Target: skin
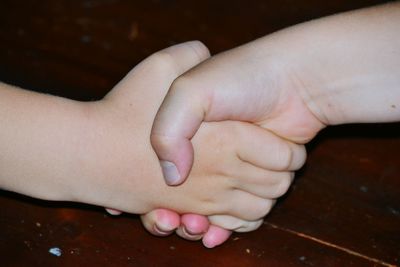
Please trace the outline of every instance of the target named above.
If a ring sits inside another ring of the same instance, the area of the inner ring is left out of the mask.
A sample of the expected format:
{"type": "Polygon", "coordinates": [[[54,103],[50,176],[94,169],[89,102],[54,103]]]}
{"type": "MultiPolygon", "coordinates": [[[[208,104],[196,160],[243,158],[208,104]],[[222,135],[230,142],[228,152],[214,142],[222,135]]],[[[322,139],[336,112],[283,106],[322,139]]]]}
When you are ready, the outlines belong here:
{"type": "MultiPolygon", "coordinates": [[[[323,128],[329,125],[353,123],[394,122],[400,120],[400,36],[398,28],[400,24],[400,2],[344,13],[308,22],[277,32],[210,58],[184,74],[175,80],[156,116],[151,135],[151,141],[162,167],[164,161],[173,163],[178,171],[176,176],[164,171],[166,182],[171,185],[180,185],[186,178],[192,165],[193,155],[192,138],[196,136],[199,128],[204,122],[233,120],[249,122],[263,129],[267,129],[284,139],[299,144],[307,143],[323,128]]],[[[144,216],[143,221],[148,220],[153,224],[158,222],[144,216]]],[[[229,229],[229,220],[223,220],[225,227],[229,229]]],[[[222,236],[216,244],[225,241],[226,235],[222,236]]],[[[198,216],[191,219],[198,220],[198,216]]]]}
{"type": "Polygon", "coordinates": [[[232,216],[248,221],[259,222],[271,208],[275,199],[286,192],[292,179],[292,172],[281,168],[296,169],[304,162],[305,155],[303,147],[280,139],[272,133],[248,123],[238,122],[209,123],[202,126],[197,136],[192,140],[196,154],[189,181],[180,187],[172,187],[165,185],[157,158],[151,146],[149,138],[154,117],[169,87],[175,78],[209,56],[207,50],[200,42],[191,42],[171,47],[153,55],[134,68],[103,100],[95,102],[80,102],[67,99],[28,91],[4,84],[0,84],[0,123],[2,127],[0,134],[0,188],[47,200],[73,201],[108,207],[112,210],[140,214],[144,214],[161,207],[181,213],[194,213],[213,216],[232,216]],[[288,151],[277,159],[272,151],[288,151]]]}

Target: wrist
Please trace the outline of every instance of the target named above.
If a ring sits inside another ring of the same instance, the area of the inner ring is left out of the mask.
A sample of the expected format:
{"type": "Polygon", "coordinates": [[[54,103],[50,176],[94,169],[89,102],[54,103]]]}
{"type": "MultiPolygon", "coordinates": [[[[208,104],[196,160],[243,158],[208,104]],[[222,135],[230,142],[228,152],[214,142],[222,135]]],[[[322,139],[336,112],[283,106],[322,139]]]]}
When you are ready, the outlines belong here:
{"type": "Polygon", "coordinates": [[[70,200],[74,189],[70,181],[79,176],[76,155],[81,142],[82,112],[82,103],[64,98],[37,93],[10,86],[4,85],[0,89],[0,109],[2,130],[0,134],[0,148],[3,156],[0,160],[0,184],[4,189],[47,200],[70,200]]]}
{"type": "Polygon", "coordinates": [[[303,47],[299,45],[295,42],[297,31],[291,28],[267,36],[256,41],[260,44],[259,51],[265,51],[266,55],[263,59],[263,66],[258,69],[264,69],[263,74],[267,79],[262,83],[266,85],[263,90],[269,93],[266,104],[267,108],[267,120],[261,124],[276,134],[293,142],[304,144],[311,140],[321,130],[328,125],[322,114],[317,107],[319,103],[314,103],[314,99],[311,98],[307,87],[308,77],[313,77],[310,72],[304,71],[304,65],[310,61],[303,54],[303,47]]]}
{"type": "Polygon", "coordinates": [[[56,163],[58,163],[53,170],[57,173],[56,180],[59,190],[57,198],[52,200],[73,201],[81,202],[83,189],[89,186],[83,182],[88,178],[86,171],[88,160],[94,156],[88,146],[92,137],[90,132],[93,124],[92,119],[92,111],[90,102],[81,102],[60,98],[61,103],[58,105],[62,109],[58,125],[62,126],[58,131],[60,136],[55,136],[53,147],[57,150],[59,158],[56,163]]]}
{"type": "Polygon", "coordinates": [[[151,201],[156,193],[157,186],[150,187],[148,183],[152,183],[152,177],[161,176],[152,151],[148,149],[150,145],[149,138],[145,136],[144,129],[135,124],[127,124],[127,121],[132,121],[134,112],[128,112],[119,108],[118,104],[111,99],[105,99],[100,101],[85,103],[83,108],[81,133],[82,147],[78,148],[79,157],[76,162],[79,175],[75,180],[73,186],[74,190],[71,196],[72,201],[80,202],[117,209],[126,212],[138,214],[146,213],[156,207],[151,201]]]}
{"type": "Polygon", "coordinates": [[[399,3],[349,12],[301,24],[283,31],[280,35],[284,36],[284,43],[288,46],[286,56],[292,64],[291,69],[297,78],[300,90],[305,103],[316,117],[326,125],[331,125],[351,123],[391,122],[400,120],[400,115],[398,107],[400,75],[399,38],[397,27],[399,20],[399,3]]]}

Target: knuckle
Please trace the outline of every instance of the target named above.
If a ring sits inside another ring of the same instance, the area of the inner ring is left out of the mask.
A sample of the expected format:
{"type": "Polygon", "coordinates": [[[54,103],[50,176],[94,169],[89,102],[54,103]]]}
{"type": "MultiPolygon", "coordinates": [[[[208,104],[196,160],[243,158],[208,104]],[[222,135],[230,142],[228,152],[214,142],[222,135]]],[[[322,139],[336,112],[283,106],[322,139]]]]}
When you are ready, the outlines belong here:
{"type": "Polygon", "coordinates": [[[202,125],[198,132],[201,136],[201,139],[212,149],[214,158],[219,159],[220,162],[226,159],[226,155],[229,155],[233,149],[231,139],[230,131],[226,128],[220,126],[224,126],[225,122],[217,122],[219,123],[212,122],[208,122],[202,125]],[[222,127],[225,130],[221,131],[222,127]]]}
{"type": "Polygon", "coordinates": [[[293,178],[292,173],[287,173],[281,180],[277,187],[275,191],[274,197],[277,198],[283,196],[288,190],[293,180],[293,178]]]}
{"type": "Polygon", "coordinates": [[[236,224],[234,229],[233,227],[231,230],[233,230],[237,232],[244,232],[251,231],[246,229],[251,229],[252,225],[252,221],[250,221],[238,219],[236,224]]]}
{"type": "Polygon", "coordinates": [[[262,206],[262,210],[260,210],[260,212],[261,216],[256,219],[259,219],[265,217],[271,210],[274,205],[275,201],[270,199],[266,199],[263,204],[262,206]]]}
{"type": "Polygon", "coordinates": [[[218,151],[224,152],[226,158],[226,155],[234,156],[238,156],[238,146],[235,144],[239,143],[243,136],[247,136],[241,133],[242,129],[239,127],[237,122],[229,121],[223,121],[221,122],[208,122],[207,124],[211,126],[209,134],[208,143],[212,143],[214,148],[218,151]]]}
{"type": "Polygon", "coordinates": [[[171,139],[166,136],[158,134],[151,134],[150,139],[152,146],[156,151],[164,151],[168,149],[173,146],[171,143],[171,139]]]}
{"type": "Polygon", "coordinates": [[[205,59],[203,58],[206,58],[210,56],[210,53],[207,47],[202,42],[198,40],[196,40],[186,43],[192,48],[194,52],[197,56],[200,62],[201,61],[205,59]]]}
{"type": "Polygon", "coordinates": [[[236,181],[239,180],[232,175],[231,175],[223,168],[220,167],[221,163],[214,163],[214,177],[219,180],[218,181],[218,182],[221,187],[223,192],[231,194],[236,193],[234,192],[237,190],[239,183],[236,181]]]}
{"type": "Polygon", "coordinates": [[[247,221],[242,220],[237,218],[232,218],[229,223],[226,224],[227,227],[224,229],[233,230],[231,231],[236,231],[236,230],[246,226],[247,221]]]}
{"type": "Polygon", "coordinates": [[[149,59],[156,70],[163,72],[171,71],[171,69],[177,71],[177,66],[176,62],[170,53],[166,50],[162,50],[151,55],[149,59]]]}
{"type": "Polygon", "coordinates": [[[293,166],[292,170],[297,170],[301,168],[305,163],[306,162],[307,154],[306,149],[304,145],[296,145],[296,152],[294,153],[295,155],[293,158],[293,166]]]}
{"type": "Polygon", "coordinates": [[[172,83],[170,90],[173,91],[179,90],[183,90],[183,92],[195,89],[196,87],[197,89],[196,81],[187,75],[183,75],[176,78],[172,83]]]}
{"type": "Polygon", "coordinates": [[[277,167],[281,170],[289,170],[292,164],[293,158],[293,151],[289,144],[285,142],[284,144],[279,147],[279,152],[278,156],[279,162],[279,167],[277,167]]]}
{"type": "Polygon", "coordinates": [[[244,221],[244,222],[240,228],[235,229],[235,232],[248,232],[253,231],[257,229],[262,225],[263,221],[264,220],[258,220],[254,221],[244,221]]]}
{"type": "Polygon", "coordinates": [[[263,200],[259,202],[257,206],[254,207],[251,217],[245,219],[252,220],[258,220],[266,216],[271,210],[275,202],[274,200],[270,199],[263,199],[263,200]]]}
{"type": "Polygon", "coordinates": [[[174,95],[179,98],[179,101],[183,101],[180,103],[183,105],[191,105],[186,108],[197,114],[197,109],[199,106],[199,102],[202,98],[203,90],[200,90],[201,85],[194,79],[187,74],[179,76],[173,80],[168,93],[170,95],[174,95]]]}

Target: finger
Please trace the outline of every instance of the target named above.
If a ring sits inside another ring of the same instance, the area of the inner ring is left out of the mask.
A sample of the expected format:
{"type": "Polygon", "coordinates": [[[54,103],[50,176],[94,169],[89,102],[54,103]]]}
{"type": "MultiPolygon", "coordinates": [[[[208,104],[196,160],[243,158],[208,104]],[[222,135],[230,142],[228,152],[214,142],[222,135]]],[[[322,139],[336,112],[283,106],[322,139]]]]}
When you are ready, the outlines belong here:
{"type": "MultiPolygon", "coordinates": [[[[160,160],[160,162],[167,184],[172,185],[176,185],[184,181],[181,179],[185,177],[178,172],[178,169],[184,170],[186,176],[189,171],[190,167],[184,167],[191,165],[193,158],[193,151],[190,142],[175,143],[178,139],[166,137],[164,138],[160,138],[154,137],[152,140],[152,144],[160,160]],[[186,154],[170,155],[167,148],[172,145],[185,146],[185,150],[190,152],[186,154]],[[176,159],[178,156],[178,162],[183,162],[183,164],[176,165],[176,162],[172,161],[172,159],[176,159]]],[[[207,48],[201,43],[197,41],[193,41],[173,46],[156,53],[153,57],[161,57],[161,59],[172,61],[171,65],[175,66],[176,72],[176,76],[175,78],[206,59],[210,56],[207,48]]],[[[175,127],[171,124],[178,118],[172,117],[168,117],[170,127],[175,127]]]]}
{"type": "Polygon", "coordinates": [[[110,214],[110,215],[117,216],[121,214],[122,214],[122,212],[118,210],[110,208],[105,208],[106,212],[110,214]]]}
{"type": "Polygon", "coordinates": [[[226,206],[227,214],[244,220],[253,221],[258,220],[264,217],[268,214],[274,205],[276,201],[275,199],[267,199],[261,198],[249,193],[240,190],[236,190],[236,192],[228,199],[224,203],[226,206]]]}
{"type": "Polygon", "coordinates": [[[239,144],[237,153],[241,159],[259,167],[262,168],[275,171],[292,171],[297,170],[303,166],[306,158],[305,146],[295,144],[280,137],[267,130],[252,124],[247,124],[246,127],[242,126],[238,128],[240,132],[240,141],[236,143],[239,144]]]}
{"type": "Polygon", "coordinates": [[[207,217],[201,215],[193,214],[185,214],[181,216],[181,226],[177,229],[176,233],[181,237],[188,240],[198,240],[202,238],[204,234],[208,230],[209,224],[207,217]]]}
{"type": "Polygon", "coordinates": [[[226,215],[214,215],[208,217],[209,220],[212,225],[218,226],[227,230],[229,230],[237,232],[246,232],[253,231],[257,229],[262,225],[264,219],[260,219],[255,221],[249,221],[240,219],[232,216],[226,215]]]}
{"type": "Polygon", "coordinates": [[[158,112],[153,125],[151,136],[151,143],[160,161],[167,184],[172,185],[177,185],[183,182],[186,178],[190,170],[193,163],[193,148],[190,140],[198,129],[203,119],[204,109],[201,103],[203,99],[196,99],[194,105],[192,100],[194,96],[189,94],[193,90],[177,90],[172,87],[158,112]]]}
{"type": "Polygon", "coordinates": [[[232,233],[231,231],[222,228],[214,225],[211,225],[206,233],[203,237],[202,241],[204,246],[208,248],[213,248],[223,243],[229,238],[232,233]]]}
{"type": "Polygon", "coordinates": [[[165,236],[169,235],[175,231],[179,227],[180,223],[180,216],[175,212],[165,209],[156,209],[146,214],[141,216],[142,223],[147,230],[154,235],[159,236],[165,236]]]}
{"type": "Polygon", "coordinates": [[[279,171],[280,172],[266,170],[249,164],[244,161],[235,168],[235,172],[233,177],[236,177],[235,184],[235,188],[239,189],[257,196],[261,198],[274,199],[278,198],[285,194],[293,181],[294,174],[293,172],[279,171]]]}
{"type": "Polygon", "coordinates": [[[203,216],[204,215],[190,214],[183,214],[181,218],[181,224],[185,227],[185,231],[191,234],[195,235],[199,235],[203,234],[208,230],[209,224],[207,217],[203,216]]]}
{"type": "Polygon", "coordinates": [[[166,54],[173,62],[176,67],[176,75],[178,76],[182,74],[200,63],[210,57],[210,53],[207,47],[202,43],[198,41],[189,41],[169,47],[158,52],[155,54],[166,54]]]}
{"type": "Polygon", "coordinates": [[[117,86],[106,95],[104,99],[117,99],[120,101],[132,99],[132,97],[142,97],[144,101],[148,101],[148,97],[160,105],[173,81],[180,75],[187,71],[194,66],[209,57],[209,51],[203,44],[197,41],[193,41],[172,46],[157,52],[148,57],[135,67],[119,82],[117,86]],[[135,88],[141,86],[147,88],[151,88],[151,90],[132,90],[132,84],[135,84],[135,88]]]}

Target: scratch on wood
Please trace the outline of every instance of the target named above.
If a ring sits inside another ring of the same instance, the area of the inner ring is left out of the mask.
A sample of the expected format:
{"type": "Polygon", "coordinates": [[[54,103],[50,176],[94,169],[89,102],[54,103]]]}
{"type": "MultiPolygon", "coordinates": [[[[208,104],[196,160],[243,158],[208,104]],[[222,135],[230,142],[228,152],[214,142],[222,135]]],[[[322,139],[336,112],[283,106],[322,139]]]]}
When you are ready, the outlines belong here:
{"type": "Polygon", "coordinates": [[[400,267],[395,265],[382,261],[378,259],[372,258],[362,254],[346,248],[333,244],[306,234],[297,232],[293,230],[285,228],[266,222],[263,223],[275,229],[281,230],[292,234],[293,234],[302,238],[308,239],[326,246],[334,248],[354,256],[360,257],[369,261],[388,267],[400,267]]]}

